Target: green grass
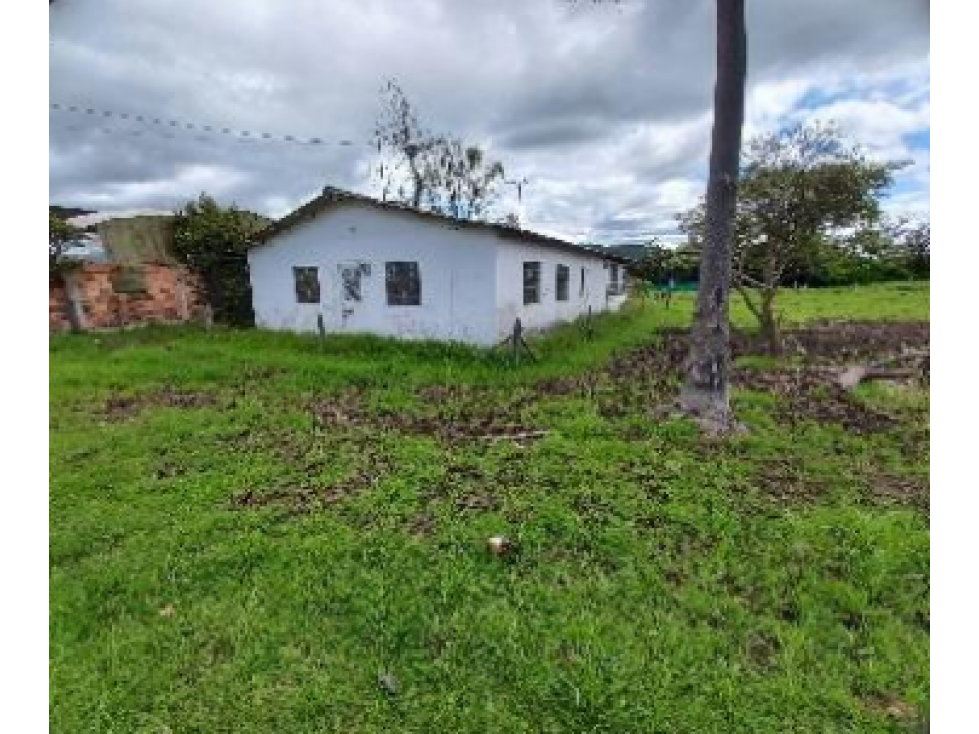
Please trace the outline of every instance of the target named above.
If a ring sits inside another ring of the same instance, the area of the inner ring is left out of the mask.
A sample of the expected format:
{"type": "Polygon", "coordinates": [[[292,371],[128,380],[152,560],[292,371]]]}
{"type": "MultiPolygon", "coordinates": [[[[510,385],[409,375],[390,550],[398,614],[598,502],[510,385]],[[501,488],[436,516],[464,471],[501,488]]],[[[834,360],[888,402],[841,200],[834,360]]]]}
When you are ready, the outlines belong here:
{"type": "MultiPolygon", "coordinates": [[[[659,328],[687,324],[693,299],[682,295],[668,312],[652,304],[598,320],[590,342],[572,325],[532,343],[540,361],[515,369],[497,355],[457,346],[400,343],[365,337],[316,338],[248,331],[151,328],[128,333],[54,337],[51,341],[50,656],[51,730],[122,732],[633,732],[903,731],[928,710],[928,515],[874,488],[880,477],[927,483],[927,392],[900,393],[875,385],[860,389],[859,400],[899,417],[899,429],[855,435],[832,423],[784,423],[775,394],[738,390],[734,400],[751,433],[723,443],[706,442],[686,421],[652,419],[636,404],[610,417],[582,392],[541,396],[521,409],[521,422],[548,430],[544,439],[521,447],[506,441],[448,442],[382,421],[467,411],[461,392],[426,398],[432,385],[477,389],[486,409],[526,393],[542,380],[587,375],[628,349],[655,343],[659,328]],[[309,407],[353,391],[369,422],[320,426],[309,407]],[[242,508],[231,500],[248,490],[260,495],[339,494],[298,513],[289,501],[242,508]],[[519,541],[519,554],[502,562],[485,553],[485,538],[500,532],[519,541]],[[173,407],[158,398],[168,389],[207,397],[191,407],[173,407]],[[106,413],[105,400],[124,394],[138,401],[131,412],[106,413]],[[393,673],[400,689],[392,696],[377,685],[381,672],[393,673]]],[[[928,319],[927,284],[784,293],[786,319],[928,319]]],[[[736,306],[733,320],[749,327],[747,313],[736,306]]]]}

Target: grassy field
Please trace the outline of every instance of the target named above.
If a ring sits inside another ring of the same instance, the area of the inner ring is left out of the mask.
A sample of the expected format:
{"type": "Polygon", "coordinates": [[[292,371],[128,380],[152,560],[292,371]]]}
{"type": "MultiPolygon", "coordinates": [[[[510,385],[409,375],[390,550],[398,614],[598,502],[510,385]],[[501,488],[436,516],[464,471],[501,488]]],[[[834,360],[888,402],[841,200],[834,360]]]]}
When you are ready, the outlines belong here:
{"type": "MultiPolygon", "coordinates": [[[[684,295],[667,311],[650,303],[598,321],[591,341],[572,325],[533,343],[540,362],[514,368],[498,356],[466,348],[342,336],[327,340],[263,332],[156,328],[125,333],[52,337],[50,349],[50,631],[52,732],[820,732],[912,730],[929,712],[928,394],[925,388],[869,385],[850,399],[799,380],[793,368],[819,355],[795,356],[781,363],[742,357],[734,403],[750,433],[721,443],[704,438],[687,422],[656,412],[676,390],[674,376],[658,362],[668,350],[663,328],[688,324],[691,302],[684,295]],[[518,553],[503,561],[485,553],[485,540],[500,532],[518,541],[518,553]],[[483,437],[518,430],[547,431],[539,440],[494,440],[483,437]]],[[[826,319],[928,321],[928,286],[914,284],[786,293],[782,304],[790,324],[826,319]]],[[[733,320],[751,324],[739,306],[733,320]]]]}

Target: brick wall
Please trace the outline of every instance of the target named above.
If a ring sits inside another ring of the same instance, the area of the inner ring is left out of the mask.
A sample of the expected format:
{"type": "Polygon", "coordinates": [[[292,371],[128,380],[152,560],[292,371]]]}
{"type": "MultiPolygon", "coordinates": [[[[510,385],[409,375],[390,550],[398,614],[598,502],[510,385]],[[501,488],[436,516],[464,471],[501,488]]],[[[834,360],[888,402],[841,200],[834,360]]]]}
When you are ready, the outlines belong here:
{"type": "MultiPolygon", "coordinates": [[[[172,323],[201,320],[205,318],[207,308],[198,279],[185,268],[165,265],[144,265],[128,268],[113,264],[93,264],[89,263],[67,275],[68,289],[75,293],[81,302],[82,312],[82,328],[87,329],[113,328],[153,323],[172,323]],[[145,287],[145,292],[121,292],[120,277],[126,272],[140,274],[145,287]]],[[[68,317],[69,302],[66,287],[52,280],[49,287],[49,328],[51,332],[68,330],[71,326],[68,317]]]]}
{"type": "Polygon", "coordinates": [[[49,283],[49,331],[61,331],[69,329],[70,326],[67,315],[67,297],[63,285],[52,280],[49,283]]]}

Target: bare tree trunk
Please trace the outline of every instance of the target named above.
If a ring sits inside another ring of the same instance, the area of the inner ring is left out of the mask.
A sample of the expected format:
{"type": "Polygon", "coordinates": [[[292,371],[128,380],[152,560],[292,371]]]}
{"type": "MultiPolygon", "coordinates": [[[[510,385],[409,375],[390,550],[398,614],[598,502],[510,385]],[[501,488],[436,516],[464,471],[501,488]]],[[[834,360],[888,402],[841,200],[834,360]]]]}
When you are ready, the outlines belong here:
{"type": "Polygon", "coordinates": [[[747,44],[743,0],[716,0],[717,16],[717,79],[715,85],[711,156],[706,200],[705,235],[701,254],[699,284],[685,381],[681,390],[680,403],[686,413],[702,417],[720,426],[726,426],[730,423],[729,380],[730,351],[728,315],[737,185],[744,107],[747,44]]]}

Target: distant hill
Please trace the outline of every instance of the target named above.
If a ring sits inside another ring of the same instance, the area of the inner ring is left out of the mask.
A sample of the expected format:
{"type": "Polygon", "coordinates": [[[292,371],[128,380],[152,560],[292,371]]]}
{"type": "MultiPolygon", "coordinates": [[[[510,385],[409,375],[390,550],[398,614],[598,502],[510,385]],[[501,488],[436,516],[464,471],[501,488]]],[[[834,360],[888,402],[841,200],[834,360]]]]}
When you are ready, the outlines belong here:
{"type": "Polygon", "coordinates": [[[56,205],[49,205],[49,212],[58,216],[63,219],[67,219],[72,217],[96,213],[94,210],[89,210],[76,207],[68,207],[56,205]]]}
{"type": "Polygon", "coordinates": [[[622,244],[608,246],[604,249],[614,254],[633,261],[641,259],[646,252],[647,246],[642,244],[622,244]]]}

